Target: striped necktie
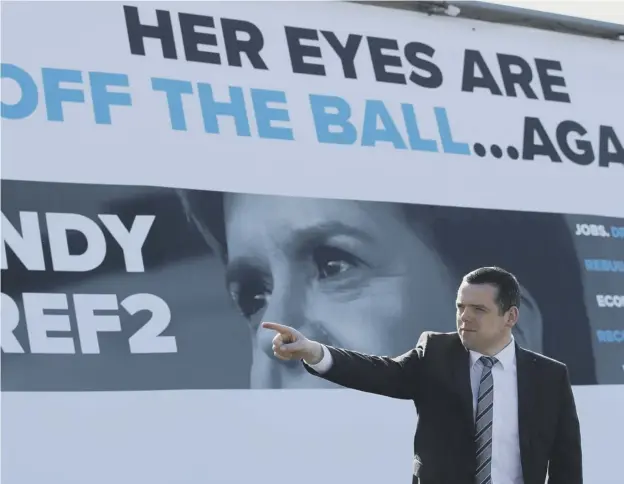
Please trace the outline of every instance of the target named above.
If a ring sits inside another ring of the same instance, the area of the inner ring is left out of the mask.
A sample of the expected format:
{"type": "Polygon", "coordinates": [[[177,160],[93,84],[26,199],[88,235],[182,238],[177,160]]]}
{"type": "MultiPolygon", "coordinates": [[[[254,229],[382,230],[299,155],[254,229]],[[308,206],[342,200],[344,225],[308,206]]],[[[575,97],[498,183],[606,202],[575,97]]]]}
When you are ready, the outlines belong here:
{"type": "Polygon", "coordinates": [[[483,369],[479,387],[476,416],[475,419],[475,439],[477,451],[477,467],[475,479],[475,484],[491,484],[492,438],[493,412],[494,399],[492,368],[497,361],[494,357],[481,356],[480,360],[483,365],[483,369]]]}

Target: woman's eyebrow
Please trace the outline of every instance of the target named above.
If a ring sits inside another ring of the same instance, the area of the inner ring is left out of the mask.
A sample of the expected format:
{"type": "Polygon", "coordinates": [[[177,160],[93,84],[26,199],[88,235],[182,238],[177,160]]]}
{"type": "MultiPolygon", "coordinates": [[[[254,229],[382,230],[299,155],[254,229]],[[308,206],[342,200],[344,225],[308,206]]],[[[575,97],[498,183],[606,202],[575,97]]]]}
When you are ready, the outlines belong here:
{"type": "MultiPolygon", "coordinates": [[[[323,242],[332,237],[341,236],[348,236],[360,239],[365,242],[373,242],[375,238],[369,233],[356,227],[337,221],[329,221],[303,227],[292,227],[291,232],[287,240],[282,247],[287,253],[298,254],[311,250],[316,245],[323,242]]],[[[239,281],[253,274],[266,274],[267,267],[261,258],[254,256],[240,256],[232,258],[228,261],[226,271],[226,283],[229,284],[239,281]]]]}
{"type": "Polygon", "coordinates": [[[293,228],[287,243],[285,243],[284,248],[288,253],[300,255],[305,254],[313,250],[319,245],[326,243],[333,237],[346,236],[354,238],[366,243],[371,243],[375,240],[371,234],[359,228],[337,221],[329,221],[311,225],[293,228]]]}
{"type": "Polygon", "coordinates": [[[359,228],[337,221],[329,221],[301,228],[297,228],[293,231],[298,237],[302,237],[304,239],[325,239],[329,237],[344,235],[358,238],[371,243],[374,239],[370,233],[359,228]]]}

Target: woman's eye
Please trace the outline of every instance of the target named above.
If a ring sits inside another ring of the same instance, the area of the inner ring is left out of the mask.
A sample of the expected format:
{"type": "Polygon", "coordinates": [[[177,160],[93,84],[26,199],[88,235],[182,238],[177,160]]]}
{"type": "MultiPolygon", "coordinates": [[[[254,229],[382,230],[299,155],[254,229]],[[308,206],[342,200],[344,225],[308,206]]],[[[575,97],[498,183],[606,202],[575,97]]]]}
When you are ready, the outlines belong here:
{"type": "Polygon", "coordinates": [[[314,263],[316,264],[319,276],[322,279],[334,277],[347,271],[353,268],[359,264],[358,258],[347,252],[333,247],[323,246],[317,248],[313,254],[314,263]]]}
{"type": "Polygon", "coordinates": [[[265,307],[270,296],[270,289],[267,283],[260,279],[250,279],[231,284],[230,289],[230,293],[234,301],[245,318],[249,319],[265,307]]]}

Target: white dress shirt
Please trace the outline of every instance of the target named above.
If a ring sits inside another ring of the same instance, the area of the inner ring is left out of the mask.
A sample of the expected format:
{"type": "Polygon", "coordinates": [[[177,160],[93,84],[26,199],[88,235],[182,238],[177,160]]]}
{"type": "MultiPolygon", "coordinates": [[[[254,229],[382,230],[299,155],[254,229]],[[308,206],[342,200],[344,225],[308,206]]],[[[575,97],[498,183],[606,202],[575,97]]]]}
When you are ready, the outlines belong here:
{"type": "MultiPolygon", "coordinates": [[[[494,388],[493,435],[491,475],[493,484],[524,484],[523,480],[520,456],[518,417],[518,397],[515,342],[512,336],[511,342],[495,356],[498,360],[492,369],[494,388]]],[[[470,350],[470,375],[473,398],[473,419],[476,412],[478,392],[483,366],[479,359],[483,355],[470,350]]],[[[309,366],[319,373],[325,373],[333,363],[331,355],[327,348],[323,346],[323,358],[318,364],[309,366]]]]}
{"type": "MultiPolygon", "coordinates": [[[[494,357],[498,360],[492,369],[492,373],[494,384],[494,402],[492,438],[492,456],[491,475],[493,484],[523,484],[523,480],[520,456],[519,431],[518,424],[518,400],[516,358],[515,344],[512,336],[511,342],[494,357]]],[[[483,366],[479,359],[483,355],[470,350],[470,375],[473,398],[473,418],[476,414],[477,400],[483,366]]]]}

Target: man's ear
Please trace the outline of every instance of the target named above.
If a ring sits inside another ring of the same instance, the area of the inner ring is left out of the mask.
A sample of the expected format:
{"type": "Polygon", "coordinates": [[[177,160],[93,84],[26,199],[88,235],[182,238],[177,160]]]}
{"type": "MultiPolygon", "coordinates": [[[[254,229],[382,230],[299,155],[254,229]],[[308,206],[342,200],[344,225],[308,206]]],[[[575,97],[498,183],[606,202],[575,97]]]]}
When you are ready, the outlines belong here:
{"type": "Polygon", "coordinates": [[[512,332],[516,341],[520,346],[533,351],[542,352],[543,344],[543,322],[541,312],[535,300],[527,289],[521,285],[521,302],[518,321],[513,328],[512,332]]]}
{"type": "Polygon", "coordinates": [[[512,306],[507,312],[507,324],[511,325],[512,328],[517,324],[519,316],[519,311],[518,307],[514,306],[512,306]]]}

